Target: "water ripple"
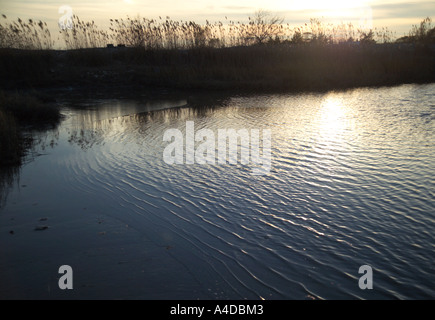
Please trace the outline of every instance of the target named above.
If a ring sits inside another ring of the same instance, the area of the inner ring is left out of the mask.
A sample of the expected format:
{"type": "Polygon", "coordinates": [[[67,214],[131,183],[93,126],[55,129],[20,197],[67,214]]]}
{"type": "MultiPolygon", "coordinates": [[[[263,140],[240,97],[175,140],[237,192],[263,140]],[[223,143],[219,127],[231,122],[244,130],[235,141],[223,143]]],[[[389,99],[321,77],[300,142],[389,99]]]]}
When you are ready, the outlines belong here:
{"type": "Polygon", "coordinates": [[[280,95],[233,98],[222,107],[199,111],[189,108],[178,108],[100,120],[83,121],[81,129],[77,121],[64,125],[70,152],[53,170],[64,177],[72,188],[78,192],[106,199],[105,214],[121,220],[161,245],[171,245],[178,249],[169,252],[214,298],[257,299],[307,299],[433,298],[435,294],[433,259],[435,224],[434,180],[435,134],[433,124],[435,96],[431,94],[416,102],[415,90],[432,90],[433,86],[421,89],[417,86],[404,86],[399,88],[365,89],[346,92],[296,96],[280,95]],[[272,129],[272,172],[266,176],[252,177],[250,169],[240,165],[168,165],[162,160],[164,130],[177,128],[184,132],[186,121],[194,121],[196,128],[272,129]],[[372,265],[375,275],[373,292],[360,290],[358,286],[358,267],[364,264],[372,265]]]}

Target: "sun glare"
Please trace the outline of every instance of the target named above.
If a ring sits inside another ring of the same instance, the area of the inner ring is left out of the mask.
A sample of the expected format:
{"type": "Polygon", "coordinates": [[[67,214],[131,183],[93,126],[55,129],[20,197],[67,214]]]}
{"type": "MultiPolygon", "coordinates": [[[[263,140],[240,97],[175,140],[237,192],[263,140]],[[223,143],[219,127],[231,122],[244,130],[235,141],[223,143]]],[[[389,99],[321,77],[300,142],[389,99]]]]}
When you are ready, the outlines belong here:
{"type": "Polygon", "coordinates": [[[340,136],[340,132],[346,127],[346,112],[345,107],[342,102],[340,98],[335,96],[336,95],[331,94],[324,99],[321,105],[319,121],[319,129],[328,140],[332,140],[337,139],[337,136],[340,136]]]}

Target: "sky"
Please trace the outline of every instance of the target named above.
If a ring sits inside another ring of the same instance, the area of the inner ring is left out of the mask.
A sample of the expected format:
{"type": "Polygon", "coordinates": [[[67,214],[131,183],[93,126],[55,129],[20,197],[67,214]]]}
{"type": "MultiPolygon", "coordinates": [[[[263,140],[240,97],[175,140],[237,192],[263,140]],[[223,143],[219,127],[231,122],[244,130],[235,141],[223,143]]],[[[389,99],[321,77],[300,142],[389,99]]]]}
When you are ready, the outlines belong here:
{"type": "Polygon", "coordinates": [[[40,20],[47,22],[51,28],[58,28],[57,23],[63,14],[58,9],[67,4],[82,20],[89,21],[94,20],[99,27],[109,27],[109,18],[144,17],[148,18],[169,17],[174,20],[194,21],[198,23],[203,23],[207,20],[211,22],[231,20],[244,22],[258,10],[262,9],[283,18],[285,23],[296,26],[300,26],[309,22],[311,18],[317,18],[324,22],[352,22],[358,26],[368,28],[375,28],[388,27],[390,31],[395,31],[397,37],[404,35],[415,25],[428,16],[435,20],[435,1],[424,0],[420,1],[404,0],[298,0],[222,0],[218,1],[198,0],[98,0],[91,1],[75,0],[0,0],[0,14],[5,14],[9,20],[15,20],[16,18],[40,20]]]}

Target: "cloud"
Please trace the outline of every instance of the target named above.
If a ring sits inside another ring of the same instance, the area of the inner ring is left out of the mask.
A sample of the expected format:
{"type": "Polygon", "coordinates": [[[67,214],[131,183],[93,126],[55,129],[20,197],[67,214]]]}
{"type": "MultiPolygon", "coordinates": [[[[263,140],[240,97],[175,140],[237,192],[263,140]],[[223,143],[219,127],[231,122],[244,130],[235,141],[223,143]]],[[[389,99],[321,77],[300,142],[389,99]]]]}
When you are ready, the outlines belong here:
{"type": "Polygon", "coordinates": [[[403,2],[401,3],[389,3],[373,4],[372,7],[375,18],[380,19],[408,18],[412,17],[416,17],[423,18],[429,16],[435,16],[435,2],[403,2]]]}

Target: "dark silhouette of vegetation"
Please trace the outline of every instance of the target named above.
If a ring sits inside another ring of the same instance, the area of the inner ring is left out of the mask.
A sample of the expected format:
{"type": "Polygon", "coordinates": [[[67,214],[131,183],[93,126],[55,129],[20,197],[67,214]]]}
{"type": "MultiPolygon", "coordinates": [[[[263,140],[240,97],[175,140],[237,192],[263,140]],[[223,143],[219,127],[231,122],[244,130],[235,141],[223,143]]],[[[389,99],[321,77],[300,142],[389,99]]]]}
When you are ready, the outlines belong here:
{"type": "Polygon", "coordinates": [[[85,22],[73,16],[73,29],[60,30],[60,35],[69,50],[40,50],[52,42],[44,23],[24,22],[20,20],[11,23],[3,16],[4,23],[0,25],[0,59],[0,85],[5,89],[28,88],[76,87],[87,88],[146,86],[159,86],[183,89],[228,89],[305,91],[310,90],[323,90],[361,86],[389,85],[414,82],[433,82],[434,78],[433,30],[430,18],[423,20],[419,27],[414,26],[406,40],[412,44],[425,44],[415,48],[394,43],[392,34],[388,29],[358,30],[351,23],[338,25],[326,24],[315,18],[300,28],[292,28],[281,19],[259,10],[247,23],[229,21],[200,25],[194,22],[173,21],[168,17],[155,20],[143,18],[112,19],[109,30],[105,31],[97,27],[93,21],[85,22]]]}
{"type": "MultiPolygon", "coordinates": [[[[32,49],[51,49],[54,44],[52,40],[51,35],[46,23],[41,21],[37,22],[30,19],[26,22],[18,18],[16,22],[7,23],[4,25],[0,22],[0,47],[5,48],[32,49]]],[[[8,18],[3,14],[0,18],[5,20],[8,18]]]]}
{"type": "Polygon", "coordinates": [[[377,42],[374,39],[374,34],[373,30],[370,30],[370,31],[366,33],[364,32],[363,31],[362,36],[360,40],[361,44],[367,45],[368,44],[374,44],[377,42]]]}
{"type": "Polygon", "coordinates": [[[58,123],[61,118],[58,108],[51,104],[45,103],[33,95],[16,93],[7,93],[0,90],[0,166],[15,166],[20,164],[23,157],[31,144],[31,138],[23,135],[23,128],[27,128],[27,130],[31,130],[44,128],[48,125],[52,126],[58,123]]]}
{"type": "Polygon", "coordinates": [[[55,123],[60,120],[60,114],[58,109],[52,104],[46,102],[50,98],[42,97],[38,97],[34,94],[10,93],[0,92],[0,110],[13,117],[18,124],[28,126],[36,127],[48,122],[55,123]]]}
{"type": "MultiPolygon", "coordinates": [[[[343,23],[336,25],[323,23],[318,19],[314,19],[302,26],[295,28],[283,22],[283,18],[274,16],[264,10],[259,10],[252,17],[248,17],[248,23],[232,21],[225,18],[224,22],[213,22],[207,21],[203,26],[193,21],[172,21],[170,17],[155,19],[140,18],[110,19],[110,26],[108,30],[102,30],[92,21],[84,21],[74,15],[71,29],[65,28],[59,31],[58,44],[63,42],[66,49],[102,48],[110,44],[131,47],[141,47],[149,50],[166,49],[218,48],[264,44],[268,43],[277,44],[304,44],[308,43],[325,44],[346,42],[383,43],[393,43],[395,34],[386,28],[367,30],[357,29],[350,23],[343,23]]],[[[30,19],[26,22],[18,18],[17,21],[9,22],[6,16],[2,15],[0,19],[0,48],[10,48],[36,50],[53,49],[54,42],[45,22],[36,22],[30,19]]],[[[433,29],[430,25],[431,19],[427,18],[418,26],[414,26],[409,35],[405,37],[408,41],[416,41],[420,42],[433,40],[433,29]]]]}
{"type": "Polygon", "coordinates": [[[96,26],[94,21],[88,22],[83,21],[78,18],[75,14],[73,17],[73,28],[71,29],[65,28],[60,31],[60,34],[64,41],[67,49],[92,48],[105,47],[108,42],[110,38],[107,32],[103,30],[101,30],[96,26]]]}
{"type": "Polygon", "coordinates": [[[16,123],[14,117],[0,109],[0,155],[1,153],[0,162],[0,166],[9,165],[19,164],[24,151],[23,143],[16,123]]]}
{"type": "Polygon", "coordinates": [[[279,43],[279,35],[283,35],[283,18],[272,16],[267,12],[263,10],[260,10],[255,13],[253,18],[249,18],[248,28],[246,32],[247,38],[253,39],[255,44],[262,44],[268,40],[273,40],[274,37],[279,43]]]}
{"type": "Polygon", "coordinates": [[[421,22],[419,26],[414,25],[408,35],[400,38],[395,41],[401,43],[407,43],[425,45],[435,44],[435,27],[432,27],[432,23],[431,18],[427,17],[421,22]]]}
{"type": "Polygon", "coordinates": [[[326,90],[364,86],[372,86],[430,82],[435,81],[435,65],[433,48],[403,46],[398,44],[374,44],[369,33],[361,42],[324,43],[321,37],[315,42],[296,45],[291,42],[285,44],[269,42],[260,45],[217,48],[204,47],[188,49],[182,49],[108,48],[81,49],[65,51],[46,51],[0,50],[0,86],[9,90],[19,88],[61,88],[65,87],[84,88],[103,91],[109,88],[125,88],[130,91],[132,87],[164,87],[176,89],[220,89],[298,91],[326,90]]]}

